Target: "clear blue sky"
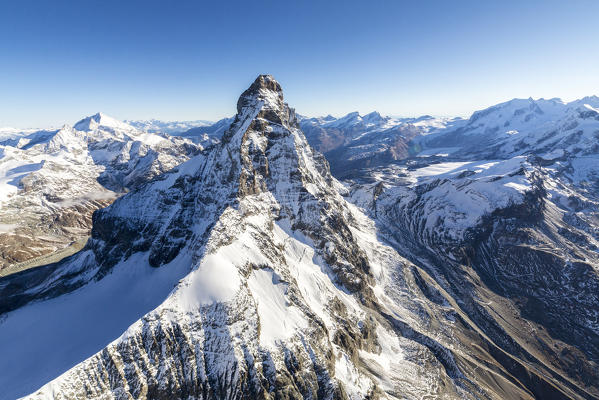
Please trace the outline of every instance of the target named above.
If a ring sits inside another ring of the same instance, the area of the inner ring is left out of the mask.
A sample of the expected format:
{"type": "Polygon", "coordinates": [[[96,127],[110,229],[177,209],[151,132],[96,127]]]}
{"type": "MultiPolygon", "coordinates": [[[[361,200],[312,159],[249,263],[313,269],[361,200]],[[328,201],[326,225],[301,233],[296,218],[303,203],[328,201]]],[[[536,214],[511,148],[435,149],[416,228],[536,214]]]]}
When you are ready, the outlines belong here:
{"type": "Polygon", "coordinates": [[[532,1],[238,1],[115,1],[5,0],[0,2],[0,126],[35,127],[73,123],[79,118],[100,111],[121,119],[216,119],[234,114],[237,97],[260,73],[272,73],[283,85],[287,101],[305,115],[343,114],[354,110],[396,115],[467,115],[475,110],[515,97],[559,97],[571,99],[599,93],[599,1],[532,1]]]}

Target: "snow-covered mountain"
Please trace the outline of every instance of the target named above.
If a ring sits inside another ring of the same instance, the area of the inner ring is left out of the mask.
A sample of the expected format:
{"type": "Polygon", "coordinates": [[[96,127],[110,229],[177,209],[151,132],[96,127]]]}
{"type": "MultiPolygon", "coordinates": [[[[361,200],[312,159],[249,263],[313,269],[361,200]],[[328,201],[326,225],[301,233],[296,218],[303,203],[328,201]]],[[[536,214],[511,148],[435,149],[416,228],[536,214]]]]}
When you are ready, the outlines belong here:
{"type": "Polygon", "coordinates": [[[557,99],[514,99],[474,113],[469,119],[424,116],[416,118],[403,118],[383,117],[375,112],[362,116],[356,111],[338,119],[332,116],[313,118],[301,118],[300,124],[310,144],[323,153],[331,163],[332,172],[338,177],[345,178],[359,175],[358,169],[385,165],[417,156],[451,155],[459,160],[466,155],[472,160],[504,158],[533,153],[546,158],[560,158],[566,153],[585,157],[589,154],[597,154],[599,98],[594,95],[567,103],[557,99]]]}
{"type": "MultiPolygon", "coordinates": [[[[559,164],[539,163],[535,157],[516,156],[505,160],[452,161],[390,166],[371,170],[351,185],[351,200],[375,220],[381,237],[385,237],[395,250],[427,272],[443,289],[442,293],[456,300],[473,325],[479,327],[487,338],[501,348],[503,355],[495,353],[494,357],[507,357],[522,364],[509,370],[538,398],[599,398],[599,371],[596,367],[599,353],[599,190],[586,182],[571,180],[559,164]],[[557,386],[562,393],[548,393],[539,387],[532,389],[539,378],[530,376],[532,370],[557,386]]],[[[426,297],[443,301],[433,289],[426,297]]],[[[599,173],[599,163],[595,163],[593,174],[599,173]]]]}
{"type": "Polygon", "coordinates": [[[327,161],[306,142],[294,111],[284,103],[281,87],[271,76],[261,75],[240,97],[235,118],[221,141],[95,213],[92,236],[84,250],[61,262],[0,278],[0,399],[32,394],[28,398],[194,398],[198,399],[283,398],[344,399],[383,398],[497,399],[570,398],[599,398],[597,363],[598,301],[595,203],[558,179],[556,172],[522,156],[500,161],[440,163],[431,157],[402,166],[392,165],[364,172],[361,179],[343,185],[330,174],[327,161]]]}
{"type": "Polygon", "coordinates": [[[557,99],[544,100],[522,99],[515,99],[474,113],[468,121],[455,129],[446,129],[422,139],[422,145],[429,148],[446,147],[480,158],[503,158],[521,154],[534,153],[543,156],[557,157],[564,153],[582,156],[589,153],[597,153],[599,148],[598,138],[599,122],[599,99],[596,95],[567,103],[557,99]]]}
{"type": "Polygon", "coordinates": [[[348,176],[357,169],[378,165],[383,165],[395,160],[405,159],[412,155],[415,150],[412,143],[415,139],[459,124],[462,120],[449,118],[436,118],[429,116],[424,116],[417,118],[401,118],[383,117],[377,111],[362,116],[357,112],[352,112],[341,118],[335,118],[331,116],[314,118],[304,118],[300,119],[300,125],[311,145],[324,154],[331,163],[332,172],[337,176],[342,177],[348,176]]]}
{"type": "Polygon", "coordinates": [[[465,123],[464,119],[460,117],[435,117],[428,115],[424,115],[419,117],[403,117],[395,118],[399,121],[411,124],[419,128],[421,135],[427,135],[453,128],[454,129],[465,123]]]}
{"type": "Polygon", "coordinates": [[[99,113],[79,121],[72,127],[65,125],[60,130],[48,131],[22,132],[5,138],[0,143],[0,271],[10,266],[10,270],[18,269],[40,257],[49,256],[87,237],[91,227],[91,215],[93,211],[109,204],[122,193],[139,186],[153,177],[178,165],[198,150],[198,146],[185,139],[141,132],[129,125],[99,113]]]}
{"type": "Polygon", "coordinates": [[[125,120],[124,122],[142,131],[152,133],[165,133],[171,135],[179,135],[191,129],[198,127],[204,127],[213,125],[214,121],[202,120],[180,121],[165,121],[153,119],[147,120],[125,120]]]}

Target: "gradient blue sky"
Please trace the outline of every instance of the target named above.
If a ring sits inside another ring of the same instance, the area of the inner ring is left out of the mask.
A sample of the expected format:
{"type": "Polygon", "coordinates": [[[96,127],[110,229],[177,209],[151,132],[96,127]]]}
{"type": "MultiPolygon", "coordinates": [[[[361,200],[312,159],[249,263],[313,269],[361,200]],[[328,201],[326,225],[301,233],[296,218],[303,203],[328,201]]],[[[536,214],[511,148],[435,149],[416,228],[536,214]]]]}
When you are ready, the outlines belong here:
{"type": "Polygon", "coordinates": [[[282,83],[287,101],[304,115],[341,114],[356,110],[364,113],[374,110],[393,115],[468,115],[474,110],[516,97],[561,97],[568,100],[599,93],[599,1],[312,1],[242,1],[238,2],[160,1],[58,1],[5,0],[0,2],[0,126],[37,127],[70,123],[100,110],[119,119],[216,119],[234,114],[237,97],[260,73],[271,73],[282,83]]]}

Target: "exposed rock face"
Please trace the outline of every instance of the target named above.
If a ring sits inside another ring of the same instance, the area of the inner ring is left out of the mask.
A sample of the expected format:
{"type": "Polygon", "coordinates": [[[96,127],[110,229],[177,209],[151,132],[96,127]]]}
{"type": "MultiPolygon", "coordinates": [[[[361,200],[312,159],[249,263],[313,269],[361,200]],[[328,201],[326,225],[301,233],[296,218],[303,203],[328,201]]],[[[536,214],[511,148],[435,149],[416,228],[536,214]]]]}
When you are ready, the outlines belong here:
{"type": "MultiPolygon", "coordinates": [[[[314,399],[408,398],[473,399],[593,398],[596,394],[591,367],[594,347],[566,346],[571,362],[578,362],[586,380],[565,373],[565,367],[542,360],[540,346],[525,344],[523,338],[500,335],[502,326],[479,301],[475,288],[488,289],[475,275],[486,247],[508,252],[515,246],[492,233],[515,232],[513,243],[548,212],[547,194],[535,179],[537,167],[520,158],[496,172],[480,166],[457,180],[413,181],[414,191],[380,182],[352,187],[352,199],[373,217],[346,200],[348,189],[331,176],[326,159],[311,148],[299,128],[295,112],[285,104],[280,86],[271,76],[262,75],[240,96],[236,118],[219,143],[95,213],[92,237],[83,251],[62,262],[0,279],[0,354],[0,384],[7,399],[33,392],[28,398],[79,398],[314,399]],[[470,215],[456,213],[436,226],[430,210],[455,207],[448,194],[465,190],[477,198],[499,174],[506,177],[495,207],[483,204],[470,215]],[[529,209],[534,214],[512,230],[507,226],[529,209]],[[19,355],[41,349],[47,357],[33,361],[19,355]],[[60,330],[56,322],[68,314],[70,330],[60,330]],[[100,314],[95,318],[85,318],[92,309],[100,314]],[[19,341],[7,339],[19,332],[19,341]],[[28,371],[26,382],[19,371],[28,371]],[[76,339],[86,337],[85,346],[76,339]]],[[[532,283],[524,288],[531,298],[538,296],[532,283]]]]}
{"type": "Polygon", "coordinates": [[[0,211],[0,269],[6,273],[38,257],[49,255],[89,235],[93,212],[108,205],[124,192],[135,188],[186,160],[200,148],[185,139],[143,133],[126,124],[101,114],[96,114],[77,123],[74,128],[66,126],[55,132],[34,132],[20,138],[0,143],[1,206],[0,211]]]}

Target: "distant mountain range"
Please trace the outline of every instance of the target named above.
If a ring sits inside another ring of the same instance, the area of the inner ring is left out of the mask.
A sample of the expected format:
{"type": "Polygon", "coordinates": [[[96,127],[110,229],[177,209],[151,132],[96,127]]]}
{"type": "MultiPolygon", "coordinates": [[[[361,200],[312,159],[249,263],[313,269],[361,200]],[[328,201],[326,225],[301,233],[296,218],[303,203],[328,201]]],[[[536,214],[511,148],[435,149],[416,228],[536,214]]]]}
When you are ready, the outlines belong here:
{"type": "Polygon", "coordinates": [[[427,147],[455,147],[476,157],[506,157],[512,155],[532,153],[547,156],[552,153],[555,158],[558,154],[584,155],[598,152],[599,148],[597,125],[599,118],[599,97],[593,96],[566,103],[558,99],[545,100],[516,99],[476,112],[466,121],[451,129],[446,129],[429,136],[420,142],[427,147]]]}
{"type": "MultiPolygon", "coordinates": [[[[460,118],[437,118],[426,115],[416,118],[400,118],[384,117],[375,112],[362,116],[356,111],[339,118],[331,116],[311,118],[298,116],[299,123],[309,142],[314,148],[327,156],[331,163],[333,173],[337,175],[366,166],[379,165],[395,160],[408,158],[414,152],[411,143],[417,137],[442,131],[465,122],[460,118]]],[[[233,118],[226,118],[213,123],[202,121],[197,126],[184,130],[171,130],[166,133],[188,138],[196,143],[204,144],[217,142],[233,121],[233,118]]],[[[163,126],[186,127],[186,122],[161,122],[163,126]]],[[[144,121],[129,121],[136,126],[144,128],[144,121]]]]}
{"type": "Polygon", "coordinates": [[[124,122],[137,129],[145,132],[154,133],[164,133],[172,135],[180,134],[193,128],[210,126],[215,122],[206,120],[182,121],[164,121],[153,119],[149,120],[125,120],[124,122]]]}

